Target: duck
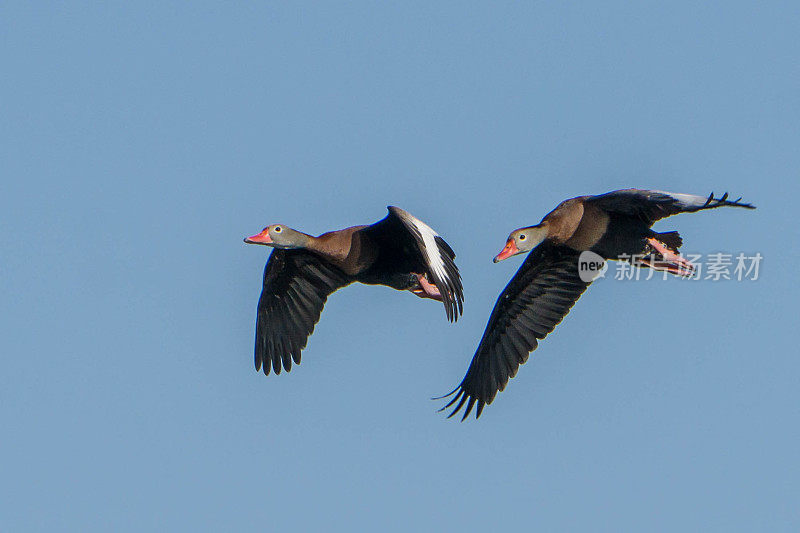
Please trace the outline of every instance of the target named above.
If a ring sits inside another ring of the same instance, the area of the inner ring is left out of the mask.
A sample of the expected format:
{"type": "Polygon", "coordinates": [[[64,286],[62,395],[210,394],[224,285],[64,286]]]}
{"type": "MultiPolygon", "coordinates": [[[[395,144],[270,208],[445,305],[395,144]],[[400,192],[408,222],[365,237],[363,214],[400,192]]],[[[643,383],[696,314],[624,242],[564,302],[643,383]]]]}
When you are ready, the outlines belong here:
{"type": "Polygon", "coordinates": [[[536,225],[520,228],[511,232],[502,251],[494,259],[495,263],[523,253],[529,254],[497,299],[484,332],[464,378],[454,390],[438,399],[452,397],[440,411],[452,408],[448,419],[464,408],[461,420],[465,420],[476,405],[476,419],[504,388],[543,338],[553,331],[596,277],[579,271],[579,263],[587,252],[603,267],[607,260],[629,261],[638,267],[664,271],[677,277],[689,277],[695,270],[694,265],[679,254],[682,238],[677,231],[656,232],[651,229],[655,221],[680,213],[690,213],[723,207],[756,208],[740,199],[730,200],[727,193],[718,198],[712,192],[709,197],[630,188],[593,196],[580,196],[563,201],[536,225]]]}
{"type": "Polygon", "coordinates": [[[454,323],[463,312],[463,288],[453,249],[429,226],[401,208],[389,206],[387,216],[374,224],[355,226],[325,233],[315,237],[281,224],[268,225],[260,233],[245,238],[244,243],[273,247],[264,269],[262,289],[257,308],[255,343],[255,369],[269,375],[270,369],[276,374],[291,370],[292,365],[301,363],[301,353],[314,329],[328,297],[337,290],[355,282],[371,285],[384,285],[397,290],[408,291],[417,296],[442,302],[448,320],[454,323]]]}

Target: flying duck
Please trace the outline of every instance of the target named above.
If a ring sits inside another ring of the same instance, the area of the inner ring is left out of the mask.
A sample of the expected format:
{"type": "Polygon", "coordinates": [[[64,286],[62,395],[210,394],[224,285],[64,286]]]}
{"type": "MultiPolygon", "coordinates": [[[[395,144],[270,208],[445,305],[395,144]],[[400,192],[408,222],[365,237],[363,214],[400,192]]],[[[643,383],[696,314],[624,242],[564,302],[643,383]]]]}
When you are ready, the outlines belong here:
{"type": "Polygon", "coordinates": [[[276,375],[283,369],[290,372],[293,361],[299,365],[302,351],[318,320],[328,296],[335,291],[354,282],[375,285],[384,285],[399,290],[407,290],[418,296],[443,302],[448,320],[455,321],[463,310],[463,289],[453,250],[432,228],[402,209],[390,206],[388,215],[378,222],[330,232],[314,237],[280,224],[267,225],[259,234],[245,238],[244,243],[265,245],[274,248],[265,266],[262,291],[258,302],[255,343],[255,369],[268,375],[271,367],[276,375]]]}
{"type": "Polygon", "coordinates": [[[452,417],[466,405],[462,420],[466,418],[477,403],[476,418],[506,385],[542,339],[549,334],[564,317],[592,281],[579,274],[579,255],[588,250],[600,256],[597,260],[629,260],[637,266],[666,271],[677,276],[690,276],[695,267],[677,252],[683,241],[677,231],[656,233],[650,228],[657,220],[676,214],[730,206],[754,209],[753,205],[736,200],[728,201],[728,193],[716,199],[713,193],[707,197],[650,190],[626,189],[595,196],[582,196],[566,200],[545,216],[539,224],[518,229],[511,233],[503,250],[494,258],[494,263],[525,252],[531,252],[499,297],[494,307],[482,338],[465,376],[459,386],[443,398],[455,395],[441,410],[455,406],[447,418],[452,417]]]}

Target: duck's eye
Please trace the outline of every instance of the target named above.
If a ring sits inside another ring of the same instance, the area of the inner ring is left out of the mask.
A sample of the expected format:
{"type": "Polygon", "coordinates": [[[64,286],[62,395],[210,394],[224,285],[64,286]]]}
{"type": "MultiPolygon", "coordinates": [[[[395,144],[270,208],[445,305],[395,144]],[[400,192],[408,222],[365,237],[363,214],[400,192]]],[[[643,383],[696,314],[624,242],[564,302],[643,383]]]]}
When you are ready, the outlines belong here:
{"type": "Polygon", "coordinates": [[[282,232],[282,228],[280,226],[276,226],[274,229],[275,232],[278,233],[282,232]]]}
{"type": "Polygon", "coordinates": [[[520,241],[525,240],[526,236],[525,234],[521,234],[520,236],[519,234],[519,239],[520,241]]]}

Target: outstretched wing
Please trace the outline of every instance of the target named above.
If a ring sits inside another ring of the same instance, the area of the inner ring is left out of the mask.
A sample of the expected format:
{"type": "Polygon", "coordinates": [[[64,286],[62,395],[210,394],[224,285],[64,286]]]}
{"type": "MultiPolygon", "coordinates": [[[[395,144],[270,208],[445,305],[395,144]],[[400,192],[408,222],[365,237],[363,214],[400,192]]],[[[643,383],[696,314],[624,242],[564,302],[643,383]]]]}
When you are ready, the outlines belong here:
{"type": "Polygon", "coordinates": [[[262,369],[267,376],[271,367],[277,375],[282,368],[289,372],[293,363],[300,364],[301,352],[314,329],[328,296],[336,290],[353,282],[348,276],[335,267],[322,261],[312,253],[301,249],[282,250],[274,249],[265,267],[262,292],[258,303],[255,345],[255,366],[257,371],[262,369]]]}
{"type": "Polygon", "coordinates": [[[385,220],[388,225],[394,221],[399,222],[400,230],[411,237],[415,244],[415,249],[431,277],[430,281],[435,284],[441,295],[448,320],[455,321],[463,311],[463,288],[459,271],[454,261],[455,254],[451,247],[429,226],[402,209],[394,206],[388,206],[389,214],[385,220]]]}
{"type": "Polygon", "coordinates": [[[569,248],[545,243],[533,250],[500,295],[495,305],[482,338],[465,376],[460,385],[447,396],[456,394],[442,410],[455,406],[448,418],[453,416],[467,404],[461,420],[465,420],[477,402],[476,418],[480,416],[485,404],[490,404],[498,392],[504,389],[510,378],[514,377],[520,365],[527,361],[530,352],[536,349],[539,340],[549,334],[568,312],[590,283],[580,280],[578,268],[579,253],[569,248]]]}
{"type": "Polygon", "coordinates": [[[692,212],[726,206],[733,206],[754,209],[753,205],[740,202],[741,198],[729,201],[727,192],[717,199],[712,192],[708,197],[653,190],[625,189],[607,193],[602,195],[585,197],[584,201],[595,205],[605,211],[617,213],[638,218],[651,225],[658,220],[676,214],[686,212],[692,212]]]}

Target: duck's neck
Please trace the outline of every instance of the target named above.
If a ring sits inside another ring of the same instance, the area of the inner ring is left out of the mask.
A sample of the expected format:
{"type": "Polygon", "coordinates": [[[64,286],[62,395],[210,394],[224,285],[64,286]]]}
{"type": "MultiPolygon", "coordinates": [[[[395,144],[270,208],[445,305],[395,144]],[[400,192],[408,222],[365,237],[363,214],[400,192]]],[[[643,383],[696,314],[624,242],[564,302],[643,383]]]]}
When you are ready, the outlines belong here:
{"type": "Polygon", "coordinates": [[[331,260],[341,259],[348,254],[351,242],[351,232],[347,231],[336,231],[323,234],[317,237],[303,234],[303,242],[302,247],[318,254],[331,260]]]}
{"type": "Polygon", "coordinates": [[[298,247],[308,249],[312,249],[317,238],[307,234],[301,232],[297,232],[296,240],[298,244],[298,247]]]}
{"type": "Polygon", "coordinates": [[[549,237],[549,223],[546,219],[539,224],[530,228],[530,232],[529,235],[531,240],[528,244],[531,248],[536,247],[544,241],[549,237]]]}
{"type": "Polygon", "coordinates": [[[348,274],[354,274],[369,266],[377,253],[377,249],[359,230],[366,226],[357,226],[342,230],[326,233],[316,237],[309,237],[306,248],[327,260],[348,274]]]}
{"type": "Polygon", "coordinates": [[[281,234],[281,236],[273,246],[284,249],[310,249],[313,245],[311,240],[315,239],[311,236],[293,229],[285,228],[281,234]]]}

